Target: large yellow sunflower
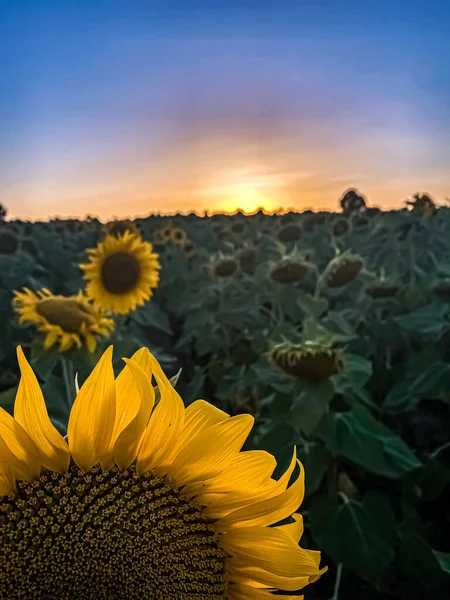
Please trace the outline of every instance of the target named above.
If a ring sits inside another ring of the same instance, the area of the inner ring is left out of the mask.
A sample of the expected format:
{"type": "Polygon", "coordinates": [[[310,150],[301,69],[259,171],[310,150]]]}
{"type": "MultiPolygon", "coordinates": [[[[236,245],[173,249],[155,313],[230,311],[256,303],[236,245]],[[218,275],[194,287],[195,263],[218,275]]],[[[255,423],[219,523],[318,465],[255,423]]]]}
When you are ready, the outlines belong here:
{"type": "Polygon", "coordinates": [[[0,549],[0,597],[7,599],[98,599],[103,598],[175,600],[269,600],[277,590],[295,591],[315,580],[325,571],[319,567],[320,553],[303,549],[297,545],[303,531],[301,515],[296,514],[304,495],[304,472],[295,454],[285,474],[278,481],[271,477],[276,465],[274,457],[263,451],[240,451],[254,423],[251,415],[230,416],[201,399],[186,408],[153,356],[144,347],[133,355],[115,381],[112,365],[112,347],[108,348],[77,394],[69,417],[67,442],[49,421],[44,397],[32,369],[19,346],[18,357],[21,374],[13,417],[0,408],[0,518],[3,539],[0,549]],[[151,379],[153,375],[161,393],[157,403],[151,379]],[[279,526],[272,526],[290,517],[292,522],[279,526]],[[288,485],[298,464],[299,475],[288,485]]]}
{"type": "Polygon", "coordinates": [[[151,243],[143,241],[139,235],[127,231],[122,235],[109,235],[94,249],[88,250],[90,261],[86,264],[81,264],[80,267],[85,273],[84,277],[87,281],[86,294],[97,303],[99,307],[109,312],[119,314],[126,314],[145,302],[151,297],[152,289],[158,286],[160,265],[158,260],[158,256],[153,250],[151,243]]]}
{"type": "Polygon", "coordinates": [[[24,287],[23,291],[15,291],[13,305],[20,322],[32,322],[36,324],[38,330],[46,334],[43,346],[47,349],[59,342],[60,351],[66,351],[75,346],[80,349],[84,342],[90,352],[95,352],[98,336],[108,336],[114,329],[115,325],[113,320],[108,318],[80,292],[74,296],[67,297],[59,295],[54,295],[47,289],[42,289],[36,293],[24,287]]]}

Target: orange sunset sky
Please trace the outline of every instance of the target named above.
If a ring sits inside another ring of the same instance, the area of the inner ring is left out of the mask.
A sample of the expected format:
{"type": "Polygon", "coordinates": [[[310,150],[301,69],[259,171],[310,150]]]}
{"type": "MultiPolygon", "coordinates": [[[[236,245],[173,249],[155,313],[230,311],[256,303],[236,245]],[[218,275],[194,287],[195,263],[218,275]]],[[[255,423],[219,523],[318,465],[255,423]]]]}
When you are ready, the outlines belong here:
{"type": "Polygon", "coordinates": [[[0,26],[2,41],[0,72],[4,84],[0,104],[0,179],[3,203],[8,207],[9,217],[44,219],[54,216],[140,217],[152,212],[225,211],[286,208],[337,210],[339,198],[347,187],[357,187],[373,206],[399,208],[414,192],[428,192],[440,203],[450,194],[450,74],[445,57],[450,49],[440,2],[420,7],[416,3],[366,2],[363,9],[351,0],[341,2],[337,13],[331,0],[323,2],[319,11],[315,2],[248,3],[220,2],[209,12],[201,2],[174,3],[68,2],[57,6],[49,0],[38,4],[26,1],[27,11],[12,6],[3,11],[0,26]],[[408,20],[401,10],[408,6],[408,20]]]}

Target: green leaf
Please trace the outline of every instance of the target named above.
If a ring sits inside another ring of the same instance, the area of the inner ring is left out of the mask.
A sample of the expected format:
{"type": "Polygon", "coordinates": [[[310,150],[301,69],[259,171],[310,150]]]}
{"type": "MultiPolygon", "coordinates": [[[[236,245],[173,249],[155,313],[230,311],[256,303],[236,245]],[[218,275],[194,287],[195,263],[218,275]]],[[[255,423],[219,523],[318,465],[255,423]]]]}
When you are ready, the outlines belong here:
{"type": "Polygon", "coordinates": [[[197,365],[194,370],[194,374],[189,381],[186,387],[185,392],[185,397],[184,399],[187,405],[191,403],[201,397],[203,388],[204,388],[206,376],[202,368],[197,365]]]}
{"type": "Polygon", "coordinates": [[[366,359],[358,355],[346,352],[343,357],[344,365],[343,375],[351,387],[363,387],[372,375],[372,363],[366,359]]]}
{"type": "Polygon", "coordinates": [[[311,435],[322,418],[334,395],[334,389],[333,384],[329,381],[325,381],[317,385],[306,385],[299,396],[294,399],[291,410],[291,414],[292,422],[303,432],[307,435],[311,435]]]}
{"type": "Polygon", "coordinates": [[[0,406],[10,414],[13,414],[15,398],[17,393],[18,386],[15,386],[1,393],[0,394],[0,406]]]}
{"type": "Polygon", "coordinates": [[[227,371],[220,377],[216,391],[216,397],[223,399],[228,399],[236,392],[242,389],[244,385],[244,376],[246,368],[245,366],[238,366],[227,371]]]}
{"type": "Polygon", "coordinates": [[[45,350],[43,347],[43,338],[39,335],[33,342],[31,346],[30,363],[34,370],[39,376],[41,379],[46,380],[48,376],[50,376],[61,355],[60,353],[53,349],[45,350]]]}
{"type": "Polygon", "coordinates": [[[411,381],[407,379],[398,382],[390,389],[384,400],[383,406],[387,411],[395,413],[410,409],[416,406],[420,400],[419,396],[413,393],[411,389],[411,381]]]}
{"type": "Polygon", "coordinates": [[[450,553],[446,553],[434,550],[433,549],[433,553],[438,563],[442,570],[443,571],[448,575],[450,575],[450,553]]]}
{"type": "Polygon", "coordinates": [[[282,374],[268,363],[266,362],[261,362],[259,363],[255,363],[251,365],[249,371],[255,376],[255,384],[264,385],[268,385],[277,391],[283,393],[292,393],[296,383],[295,379],[291,377],[282,374]]]}
{"type": "Polygon", "coordinates": [[[415,525],[411,519],[407,519],[400,525],[399,532],[399,536],[400,542],[398,551],[400,564],[402,569],[407,576],[416,581],[420,581],[423,585],[428,586],[440,583],[449,577],[448,565],[448,554],[438,552],[432,549],[421,531],[415,525]]]}
{"type": "Polygon", "coordinates": [[[289,423],[280,423],[275,425],[270,425],[259,438],[254,448],[265,450],[276,457],[277,465],[274,475],[276,479],[283,473],[292,457],[293,451],[297,438],[297,432],[289,423]]]}
{"type": "Polygon", "coordinates": [[[367,409],[360,405],[354,405],[350,411],[338,413],[328,413],[322,420],[316,432],[319,437],[334,454],[346,457],[355,463],[365,467],[368,471],[391,478],[397,478],[414,469],[420,467],[421,463],[400,437],[395,434],[372,416],[367,409]]]}
{"type": "Polygon", "coordinates": [[[411,501],[416,502],[418,501],[423,502],[434,500],[439,496],[447,485],[450,484],[450,469],[436,458],[430,456],[424,463],[422,468],[416,471],[410,473],[404,482],[404,491],[408,494],[411,501]]]}
{"type": "Polygon", "coordinates": [[[330,456],[323,444],[316,442],[306,442],[303,446],[299,446],[297,450],[298,458],[302,463],[305,470],[305,494],[307,496],[315,492],[320,486],[330,461],[330,456]]]}
{"type": "Polygon", "coordinates": [[[309,294],[305,293],[300,290],[297,290],[295,295],[297,304],[301,309],[305,315],[317,320],[327,311],[329,305],[328,301],[324,298],[315,298],[309,294]]]}
{"type": "Polygon", "coordinates": [[[323,497],[312,503],[309,513],[312,528],[318,542],[319,547],[329,553],[336,562],[342,562],[345,567],[352,570],[362,577],[375,583],[379,583],[388,566],[392,563],[395,557],[396,529],[396,522],[388,501],[382,494],[366,496],[362,503],[350,499],[339,505],[327,498],[323,497]]]}
{"type": "Polygon", "coordinates": [[[160,330],[170,335],[173,333],[171,329],[168,315],[162,310],[156,302],[151,301],[134,311],[132,315],[133,320],[144,326],[150,326],[160,330]]]}
{"type": "Polygon", "coordinates": [[[408,331],[436,337],[441,336],[445,329],[448,328],[449,324],[445,317],[447,313],[447,307],[437,303],[431,303],[426,306],[415,310],[408,314],[395,317],[394,321],[404,329],[408,331]]]}

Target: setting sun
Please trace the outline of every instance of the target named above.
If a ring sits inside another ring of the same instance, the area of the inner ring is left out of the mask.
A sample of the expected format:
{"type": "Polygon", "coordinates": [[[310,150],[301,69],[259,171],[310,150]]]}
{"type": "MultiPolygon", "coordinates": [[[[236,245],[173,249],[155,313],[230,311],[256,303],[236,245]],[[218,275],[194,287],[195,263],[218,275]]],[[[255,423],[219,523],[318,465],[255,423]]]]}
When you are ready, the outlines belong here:
{"type": "Polygon", "coordinates": [[[215,210],[219,210],[227,213],[234,213],[239,210],[241,210],[246,213],[253,213],[261,208],[268,212],[273,212],[278,206],[275,197],[276,185],[266,176],[252,174],[249,170],[241,170],[238,172],[229,173],[220,177],[209,186],[203,190],[203,195],[214,200],[215,210]]]}

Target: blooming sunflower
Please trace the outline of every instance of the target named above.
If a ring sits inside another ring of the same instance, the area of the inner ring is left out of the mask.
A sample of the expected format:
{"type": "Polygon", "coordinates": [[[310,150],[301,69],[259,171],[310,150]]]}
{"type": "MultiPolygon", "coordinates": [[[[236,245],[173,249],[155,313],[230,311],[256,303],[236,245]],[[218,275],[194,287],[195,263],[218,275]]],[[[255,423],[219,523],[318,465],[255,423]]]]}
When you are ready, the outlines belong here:
{"type": "Polygon", "coordinates": [[[301,515],[296,513],[304,494],[304,472],[295,454],[286,473],[276,480],[272,477],[276,459],[264,451],[240,451],[254,423],[251,415],[230,416],[201,399],[186,408],[153,356],[144,348],[134,354],[115,381],[112,363],[112,347],[107,349],[77,394],[69,417],[67,442],[49,420],[43,395],[34,373],[19,346],[18,357],[21,374],[13,417],[0,408],[0,517],[3,539],[0,549],[0,597],[41,599],[144,598],[167,600],[263,600],[273,598],[277,590],[296,591],[321,576],[320,553],[303,549],[297,545],[303,530],[301,515]],[[152,377],[156,380],[161,395],[156,403],[152,377]],[[289,485],[297,464],[300,469],[298,477],[289,485]],[[279,526],[272,526],[290,517],[292,522],[279,526]]]}
{"type": "Polygon", "coordinates": [[[105,317],[99,309],[89,301],[81,291],[75,296],[66,297],[59,295],[54,295],[47,289],[43,289],[35,293],[24,287],[23,291],[15,291],[13,304],[21,322],[31,322],[35,323],[39,331],[45,333],[44,348],[49,349],[59,342],[60,351],[66,351],[75,346],[80,349],[84,342],[89,352],[95,352],[98,336],[108,336],[114,329],[115,325],[113,320],[105,317]]]}
{"type": "Polygon", "coordinates": [[[133,310],[151,297],[152,289],[158,286],[160,265],[158,260],[158,256],[153,250],[151,243],[143,241],[139,235],[126,231],[123,235],[117,236],[109,235],[94,249],[87,250],[90,258],[89,263],[79,265],[85,273],[84,277],[87,281],[86,294],[97,303],[99,307],[109,312],[119,314],[125,314],[133,310]]]}

